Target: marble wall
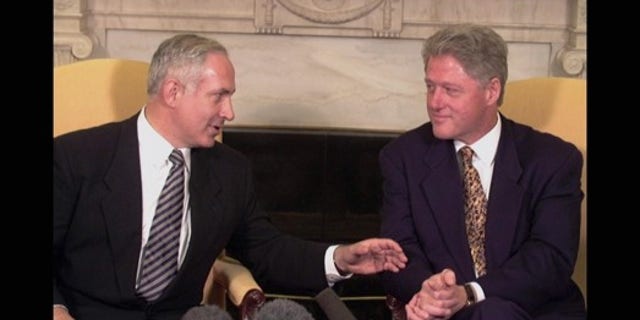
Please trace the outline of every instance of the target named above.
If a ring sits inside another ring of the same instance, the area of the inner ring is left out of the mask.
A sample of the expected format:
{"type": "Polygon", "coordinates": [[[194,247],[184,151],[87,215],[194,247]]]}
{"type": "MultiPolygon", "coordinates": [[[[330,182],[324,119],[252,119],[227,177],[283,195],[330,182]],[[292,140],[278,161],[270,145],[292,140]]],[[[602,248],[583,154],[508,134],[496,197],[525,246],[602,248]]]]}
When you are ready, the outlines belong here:
{"type": "Polygon", "coordinates": [[[510,80],[541,76],[586,77],[586,0],[482,0],[228,0],[54,0],[54,64],[58,65],[84,59],[111,57],[149,61],[154,50],[163,39],[180,32],[194,32],[219,39],[228,48],[237,71],[237,92],[234,99],[237,116],[230,126],[280,126],[361,129],[365,130],[404,131],[426,121],[422,64],[420,57],[421,41],[443,25],[462,22],[484,23],[493,26],[509,43],[510,80]]]}

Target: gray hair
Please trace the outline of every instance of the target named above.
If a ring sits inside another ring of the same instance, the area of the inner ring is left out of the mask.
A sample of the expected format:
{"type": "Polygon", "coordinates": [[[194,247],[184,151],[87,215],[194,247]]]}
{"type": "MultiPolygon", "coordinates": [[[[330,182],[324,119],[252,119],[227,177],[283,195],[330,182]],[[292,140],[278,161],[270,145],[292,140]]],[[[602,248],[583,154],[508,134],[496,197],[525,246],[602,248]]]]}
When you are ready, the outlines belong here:
{"type": "Polygon", "coordinates": [[[489,27],[470,24],[459,24],[450,26],[438,31],[427,39],[423,44],[421,52],[424,64],[427,65],[431,57],[441,55],[450,55],[457,59],[461,64],[466,73],[483,85],[487,85],[490,79],[494,77],[498,77],[502,88],[497,104],[501,105],[503,100],[506,81],[508,77],[508,68],[507,61],[508,51],[506,43],[502,37],[489,27]]]}
{"type": "Polygon", "coordinates": [[[147,88],[147,92],[149,96],[153,96],[157,94],[163,81],[168,75],[172,75],[176,77],[188,87],[193,87],[201,77],[202,68],[200,68],[209,53],[221,53],[227,56],[227,50],[222,44],[215,40],[192,34],[180,34],[163,41],[153,55],[149,69],[147,88]]]}

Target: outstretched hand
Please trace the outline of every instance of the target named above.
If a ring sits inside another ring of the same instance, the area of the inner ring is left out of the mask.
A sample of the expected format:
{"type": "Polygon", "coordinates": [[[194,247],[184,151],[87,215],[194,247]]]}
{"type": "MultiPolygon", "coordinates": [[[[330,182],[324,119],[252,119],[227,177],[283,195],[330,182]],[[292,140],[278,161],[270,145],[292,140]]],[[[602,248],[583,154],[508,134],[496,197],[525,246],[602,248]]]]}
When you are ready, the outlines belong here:
{"type": "Polygon", "coordinates": [[[388,271],[397,272],[406,266],[407,258],[399,244],[391,239],[379,238],[371,238],[349,245],[342,245],[337,248],[334,253],[334,261],[337,267],[341,272],[365,275],[374,274],[383,271],[388,271]]]}

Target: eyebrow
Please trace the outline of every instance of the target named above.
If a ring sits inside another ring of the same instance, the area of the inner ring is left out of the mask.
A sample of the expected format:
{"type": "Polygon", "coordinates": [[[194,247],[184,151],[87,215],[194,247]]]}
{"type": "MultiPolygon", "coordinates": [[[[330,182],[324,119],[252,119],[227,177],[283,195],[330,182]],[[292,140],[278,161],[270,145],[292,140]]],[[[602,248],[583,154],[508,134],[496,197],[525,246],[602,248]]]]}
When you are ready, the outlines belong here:
{"type": "Polygon", "coordinates": [[[230,90],[226,88],[221,88],[213,91],[212,94],[232,94],[236,91],[235,87],[233,90],[230,90]]]}

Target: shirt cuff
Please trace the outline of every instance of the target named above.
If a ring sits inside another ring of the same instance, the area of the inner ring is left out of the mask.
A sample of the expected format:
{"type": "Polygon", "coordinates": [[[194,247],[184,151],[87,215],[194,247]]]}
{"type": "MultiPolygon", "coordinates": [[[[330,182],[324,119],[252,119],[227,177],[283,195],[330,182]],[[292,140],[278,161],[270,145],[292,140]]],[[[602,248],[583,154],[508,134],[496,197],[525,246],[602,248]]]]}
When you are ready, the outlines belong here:
{"type": "Polygon", "coordinates": [[[469,282],[470,287],[471,286],[474,291],[476,299],[476,303],[477,302],[483,301],[486,297],[480,285],[476,282],[469,282]]]}
{"type": "Polygon", "coordinates": [[[350,278],[354,275],[352,274],[348,274],[344,276],[340,275],[340,273],[337,268],[334,262],[333,255],[334,257],[334,252],[339,245],[331,245],[325,252],[325,256],[324,260],[326,277],[329,287],[331,287],[339,281],[350,278]]]}
{"type": "Polygon", "coordinates": [[[59,304],[53,304],[53,308],[61,308],[67,311],[67,312],[69,311],[67,307],[65,305],[59,304]]]}

